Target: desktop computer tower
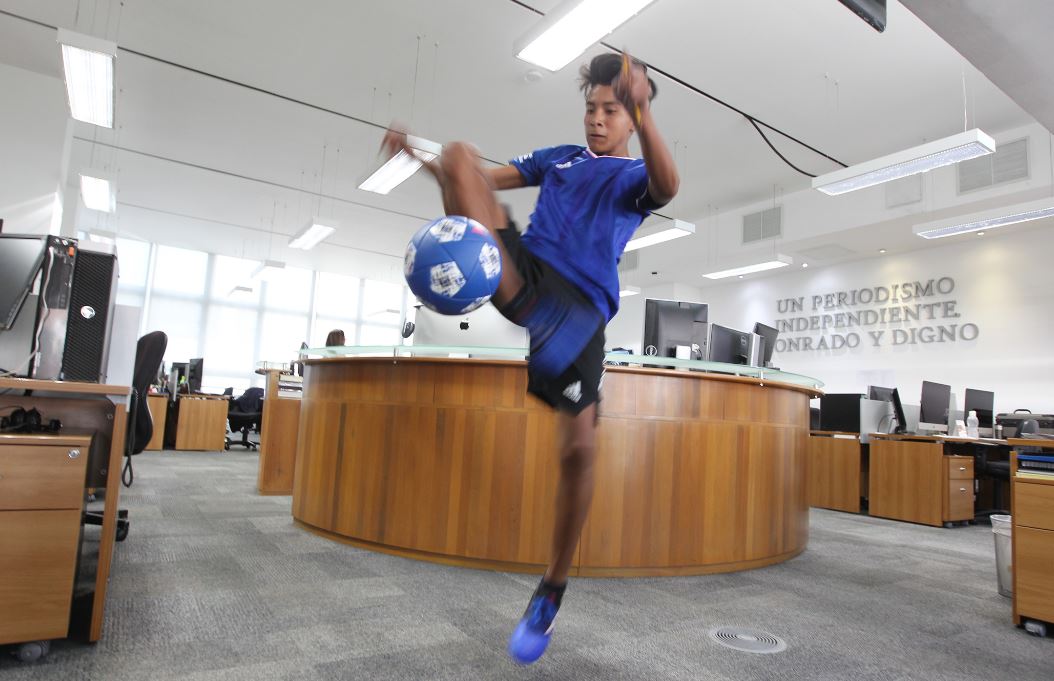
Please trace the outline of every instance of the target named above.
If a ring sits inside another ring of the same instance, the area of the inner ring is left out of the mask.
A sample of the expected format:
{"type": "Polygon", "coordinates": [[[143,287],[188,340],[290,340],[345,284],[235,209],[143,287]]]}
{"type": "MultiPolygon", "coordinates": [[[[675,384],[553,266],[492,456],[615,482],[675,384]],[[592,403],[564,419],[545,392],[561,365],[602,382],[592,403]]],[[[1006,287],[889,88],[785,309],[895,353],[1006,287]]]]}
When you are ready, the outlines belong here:
{"type": "Polygon", "coordinates": [[[38,347],[40,352],[30,375],[39,379],[102,382],[106,374],[112,321],[116,296],[118,270],[116,256],[112,251],[81,249],[76,240],[51,238],[48,245],[49,253],[45,261],[46,291],[38,304],[37,319],[40,330],[38,347]]]}

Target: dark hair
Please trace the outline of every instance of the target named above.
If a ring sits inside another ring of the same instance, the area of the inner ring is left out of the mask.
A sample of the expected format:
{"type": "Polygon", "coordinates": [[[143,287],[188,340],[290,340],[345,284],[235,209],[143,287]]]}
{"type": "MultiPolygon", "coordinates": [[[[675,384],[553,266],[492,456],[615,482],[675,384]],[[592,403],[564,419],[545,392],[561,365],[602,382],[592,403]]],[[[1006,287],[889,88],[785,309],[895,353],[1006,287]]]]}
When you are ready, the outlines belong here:
{"type": "MultiPolygon", "coordinates": [[[[580,90],[588,97],[590,90],[596,85],[612,85],[622,71],[622,55],[614,53],[604,53],[594,57],[588,65],[584,65],[580,68],[579,75],[580,90]]],[[[648,80],[651,91],[649,100],[653,100],[657,94],[657,86],[649,76],[648,80]]],[[[646,72],[647,66],[642,62],[633,58],[634,65],[643,66],[646,72]]]]}
{"type": "Polygon", "coordinates": [[[345,345],[345,336],[343,330],[339,329],[335,329],[330,331],[326,338],[325,345],[328,347],[345,345]]]}

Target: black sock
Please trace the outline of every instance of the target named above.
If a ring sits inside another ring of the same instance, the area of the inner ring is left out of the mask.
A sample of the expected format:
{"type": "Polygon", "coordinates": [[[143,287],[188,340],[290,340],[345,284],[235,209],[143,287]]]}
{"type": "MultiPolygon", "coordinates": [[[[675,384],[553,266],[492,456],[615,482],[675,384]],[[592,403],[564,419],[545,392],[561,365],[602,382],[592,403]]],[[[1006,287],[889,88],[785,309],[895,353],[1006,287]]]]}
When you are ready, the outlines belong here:
{"type": "Polygon", "coordinates": [[[566,589],[566,583],[558,585],[548,582],[543,578],[540,582],[535,594],[548,598],[554,602],[558,609],[561,604],[562,598],[566,589]]]}

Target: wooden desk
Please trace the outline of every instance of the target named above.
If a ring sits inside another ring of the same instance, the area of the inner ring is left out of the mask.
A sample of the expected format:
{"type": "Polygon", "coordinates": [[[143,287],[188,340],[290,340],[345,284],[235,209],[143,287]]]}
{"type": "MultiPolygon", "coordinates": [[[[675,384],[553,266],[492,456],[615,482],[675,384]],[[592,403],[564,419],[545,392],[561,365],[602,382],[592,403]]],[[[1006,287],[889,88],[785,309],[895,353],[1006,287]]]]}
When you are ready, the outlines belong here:
{"type": "Polygon", "coordinates": [[[1013,615],[1014,624],[1018,625],[1031,620],[1030,632],[1034,627],[1046,629],[1048,624],[1054,624],[1054,592],[1051,587],[1054,576],[1054,480],[1018,477],[1018,453],[1021,447],[1041,447],[1044,455],[1054,455],[1054,442],[1018,439],[1010,439],[1015,451],[1011,454],[1012,534],[1013,615]]]}
{"type": "MultiPolygon", "coordinates": [[[[541,572],[548,563],[559,465],[557,450],[558,417],[554,411],[526,393],[527,373],[524,361],[411,357],[349,357],[306,361],[292,510],[300,525],[328,537],[368,549],[454,565],[508,571],[541,572]]],[[[808,506],[805,495],[805,468],[811,387],[717,374],[608,365],[599,416],[594,499],[571,570],[573,575],[614,576],[705,574],[750,569],[789,560],[804,550],[808,539],[808,506]]]]}
{"type": "Polygon", "coordinates": [[[41,448],[32,455],[52,458],[45,483],[38,469],[19,466],[25,488],[10,496],[0,492],[6,510],[17,504],[34,507],[0,512],[0,554],[0,643],[14,643],[82,633],[90,641],[98,641],[102,634],[106,594],[114,547],[120,488],[120,474],[127,427],[128,387],[97,384],[0,377],[0,406],[36,407],[45,419],[59,418],[64,430],[56,436],[3,436],[4,464],[11,471],[14,461],[25,457],[29,447],[41,448]],[[99,464],[99,474],[105,478],[105,503],[92,591],[68,601],[73,588],[68,557],[68,534],[73,526],[74,536],[79,536],[81,507],[85,487],[84,468],[59,467],[63,457],[77,463],[68,453],[87,442],[81,434],[90,430],[108,458],[99,464]],[[33,614],[34,604],[27,604],[23,589],[47,591],[46,602],[33,614]],[[42,570],[40,575],[20,562],[15,556],[29,557],[42,570]],[[63,610],[68,630],[57,624],[63,610]],[[76,478],[79,482],[74,503],[72,496],[76,478]],[[55,592],[49,584],[59,585],[55,592]]]}
{"type": "Polygon", "coordinates": [[[147,404],[153,423],[153,433],[151,438],[145,449],[149,451],[155,451],[163,449],[164,435],[169,397],[165,395],[151,394],[147,396],[147,404]]]}
{"type": "Polygon", "coordinates": [[[274,369],[261,369],[256,372],[267,377],[261,424],[258,478],[258,490],[260,494],[291,495],[293,491],[294,473],[300,415],[301,398],[284,397],[279,395],[279,384],[284,372],[274,369]]]}
{"type": "Polygon", "coordinates": [[[174,449],[179,450],[212,451],[224,451],[227,426],[228,397],[215,395],[179,395],[177,402],[178,409],[174,449]]]}
{"type": "Polygon", "coordinates": [[[869,515],[936,526],[950,526],[951,523],[972,520],[974,516],[974,461],[972,456],[951,456],[945,454],[945,446],[956,439],[937,436],[870,434],[869,515]]]}
{"type": "Polygon", "coordinates": [[[808,454],[807,494],[810,506],[856,513],[861,513],[861,498],[867,496],[867,484],[866,445],[861,444],[859,434],[828,431],[810,431],[808,454]]]}

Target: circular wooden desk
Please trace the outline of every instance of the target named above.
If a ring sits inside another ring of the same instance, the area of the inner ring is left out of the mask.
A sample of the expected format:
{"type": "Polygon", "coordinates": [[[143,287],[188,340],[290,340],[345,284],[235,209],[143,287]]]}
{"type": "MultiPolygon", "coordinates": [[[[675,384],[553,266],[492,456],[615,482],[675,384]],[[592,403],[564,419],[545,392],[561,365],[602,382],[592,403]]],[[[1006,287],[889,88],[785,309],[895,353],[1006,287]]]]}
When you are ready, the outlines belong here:
{"type": "MultiPolygon", "coordinates": [[[[435,562],[508,571],[541,572],[548,561],[558,472],[555,413],[527,393],[524,361],[408,357],[307,359],[299,430],[292,515],[305,528],[357,546],[435,562]]],[[[786,561],[804,550],[809,536],[805,473],[811,388],[711,373],[610,366],[605,377],[597,438],[596,491],[571,574],[598,576],[680,575],[738,571],[786,561]]]]}

